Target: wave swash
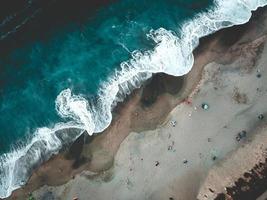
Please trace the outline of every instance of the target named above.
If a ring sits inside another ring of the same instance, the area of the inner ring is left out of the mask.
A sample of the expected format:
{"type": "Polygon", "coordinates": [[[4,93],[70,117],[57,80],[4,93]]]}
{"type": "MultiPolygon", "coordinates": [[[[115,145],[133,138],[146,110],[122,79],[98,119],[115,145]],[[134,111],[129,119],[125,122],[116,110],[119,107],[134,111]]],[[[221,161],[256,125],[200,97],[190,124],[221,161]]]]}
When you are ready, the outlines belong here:
{"type": "Polygon", "coordinates": [[[137,51],[132,52],[131,59],[120,64],[121,70],[117,70],[106,82],[102,83],[95,101],[88,101],[82,96],[72,94],[70,89],[63,90],[58,96],[55,103],[58,114],[63,118],[72,119],[66,123],[58,123],[52,128],[39,128],[35,131],[34,136],[28,141],[27,145],[16,149],[9,153],[5,154],[0,157],[0,198],[4,198],[10,196],[12,191],[25,184],[31,174],[32,170],[51,157],[52,155],[57,154],[62,147],[71,143],[85,131],[90,135],[101,132],[108,127],[112,119],[112,110],[118,102],[122,101],[126,95],[130,94],[133,89],[140,87],[143,82],[152,76],[153,73],[163,72],[170,75],[179,76],[186,74],[191,70],[194,60],[193,51],[199,43],[199,39],[216,31],[223,28],[246,23],[250,19],[252,11],[267,4],[267,0],[217,0],[212,8],[206,12],[203,12],[197,15],[192,19],[184,23],[179,31],[181,36],[179,38],[172,32],[163,28],[152,30],[146,35],[156,43],[156,45],[153,50],[143,52],[137,51]]]}

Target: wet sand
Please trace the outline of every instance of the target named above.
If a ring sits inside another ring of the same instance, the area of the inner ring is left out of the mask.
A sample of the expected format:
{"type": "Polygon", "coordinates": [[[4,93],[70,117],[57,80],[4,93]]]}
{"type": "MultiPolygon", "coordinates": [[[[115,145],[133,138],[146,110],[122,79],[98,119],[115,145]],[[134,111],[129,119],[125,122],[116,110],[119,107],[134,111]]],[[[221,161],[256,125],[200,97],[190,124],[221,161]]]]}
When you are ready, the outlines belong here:
{"type": "MultiPolygon", "coordinates": [[[[109,128],[102,133],[92,137],[82,136],[71,148],[54,157],[37,169],[24,187],[15,191],[10,199],[26,198],[31,191],[37,199],[72,199],[77,196],[81,199],[194,199],[198,196],[199,200],[213,193],[211,199],[216,197],[215,192],[198,190],[208,184],[209,170],[212,166],[219,164],[239,147],[249,142],[248,138],[253,138],[253,130],[264,121],[258,119],[258,114],[267,112],[266,101],[267,84],[263,77],[267,76],[266,59],[267,51],[265,47],[267,28],[267,14],[266,9],[261,9],[254,16],[248,24],[225,29],[203,39],[195,52],[195,63],[190,73],[183,77],[176,78],[161,74],[155,76],[143,87],[137,90],[123,103],[119,105],[114,112],[114,119],[109,128]],[[236,141],[237,134],[244,129],[248,136],[240,141],[236,141]],[[202,108],[203,102],[209,106],[208,111],[202,108]],[[260,73],[262,77],[256,77],[260,73]]],[[[255,164],[259,160],[250,160],[255,164]]],[[[236,173],[237,177],[243,173],[236,173]]]]}

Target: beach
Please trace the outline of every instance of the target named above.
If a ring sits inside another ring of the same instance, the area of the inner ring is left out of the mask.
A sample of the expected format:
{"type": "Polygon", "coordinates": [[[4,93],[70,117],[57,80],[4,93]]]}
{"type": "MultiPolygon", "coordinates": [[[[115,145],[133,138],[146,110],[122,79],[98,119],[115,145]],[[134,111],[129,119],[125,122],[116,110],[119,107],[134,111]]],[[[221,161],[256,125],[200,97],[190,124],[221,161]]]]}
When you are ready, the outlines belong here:
{"type": "MultiPolygon", "coordinates": [[[[27,198],[30,192],[37,199],[92,199],[96,200],[109,199],[200,199],[216,199],[227,193],[229,199],[239,199],[233,197],[225,191],[226,187],[232,188],[235,182],[259,163],[265,163],[267,141],[265,121],[267,90],[266,78],[267,74],[266,61],[267,49],[266,45],[267,23],[267,12],[265,7],[257,10],[249,22],[244,25],[236,26],[219,31],[214,34],[201,39],[200,44],[194,52],[195,60],[192,70],[186,75],[181,77],[174,77],[163,74],[156,74],[140,88],[134,91],[124,102],[119,104],[113,112],[113,119],[111,124],[104,132],[90,137],[85,133],[68,149],[63,149],[61,153],[53,157],[35,170],[26,185],[12,193],[11,199],[27,198]]],[[[250,199],[258,197],[263,191],[255,193],[250,199]]]]}

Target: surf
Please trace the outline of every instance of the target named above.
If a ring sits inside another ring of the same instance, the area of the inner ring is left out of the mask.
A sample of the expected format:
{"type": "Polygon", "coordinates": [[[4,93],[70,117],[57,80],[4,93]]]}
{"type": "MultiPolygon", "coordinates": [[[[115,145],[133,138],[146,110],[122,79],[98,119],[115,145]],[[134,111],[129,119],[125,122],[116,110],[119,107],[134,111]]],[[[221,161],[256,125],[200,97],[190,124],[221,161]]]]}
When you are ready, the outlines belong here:
{"type": "Polygon", "coordinates": [[[199,39],[215,32],[223,28],[242,24],[248,22],[251,16],[251,12],[267,4],[267,0],[217,0],[211,8],[207,11],[196,14],[193,18],[186,21],[176,30],[168,30],[164,28],[149,31],[146,36],[148,39],[153,41],[155,47],[150,50],[136,50],[131,53],[131,58],[121,63],[119,67],[106,80],[101,83],[96,96],[90,102],[86,97],[81,94],[75,94],[71,88],[67,88],[59,93],[55,101],[55,109],[60,117],[66,121],[55,124],[52,128],[45,127],[36,129],[32,138],[29,138],[25,145],[15,149],[12,152],[1,155],[0,160],[0,197],[3,198],[7,197],[16,189],[25,184],[31,174],[32,170],[49,159],[52,155],[57,154],[62,147],[71,143],[81,135],[85,130],[89,135],[100,133],[108,127],[112,120],[112,111],[118,102],[122,102],[126,96],[130,94],[134,89],[141,87],[143,83],[155,74],[160,72],[176,76],[182,76],[188,73],[192,68],[194,61],[193,50],[199,45],[199,39]]]}

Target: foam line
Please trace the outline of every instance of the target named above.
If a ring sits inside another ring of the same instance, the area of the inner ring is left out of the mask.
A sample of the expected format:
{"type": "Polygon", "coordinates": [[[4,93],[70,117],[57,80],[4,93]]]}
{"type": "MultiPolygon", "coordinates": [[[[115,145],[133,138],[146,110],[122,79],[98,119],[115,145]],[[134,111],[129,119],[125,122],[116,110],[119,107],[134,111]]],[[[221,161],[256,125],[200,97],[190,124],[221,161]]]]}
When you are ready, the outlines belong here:
{"type": "Polygon", "coordinates": [[[152,30],[146,35],[156,43],[154,49],[146,52],[134,51],[131,59],[120,64],[120,70],[116,71],[109,79],[101,85],[97,96],[95,102],[88,102],[85,98],[80,95],[73,95],[70,89],[63,90],[58,96],[56,100],[56,109],[59,115],[63,118],[69,119],[69,123],[58,123],[52,128],[41,128],[36,130],[33,138],[29,141],[27,146],[15,150],[0,157],[0,198],[8,197],[12,191],[18,188],[26,182],[31,173],[34,166],[38,166],[60,150],[64,144],[68,144],[81,135],[85,129],[90,136],[91,134],[101,132],[110,125],[112,118],[112,111],[116,104],[121,101],[136,88],[140,87],[144,81],[151,77],[153,73],[163,72],[175,76],[181,76],[188,73],[191,69],[194,62],[193,51],[199,43],[199,39],[216,31],[223,28],[246,23],[250,19],[252,11],[267,4],[267,0],[217,0],[213,8],[206,12],[199,14],[192,19],[184,23],[179,31],[180,38],[171,31],[161,28],[157,30],[152,30]]]}

